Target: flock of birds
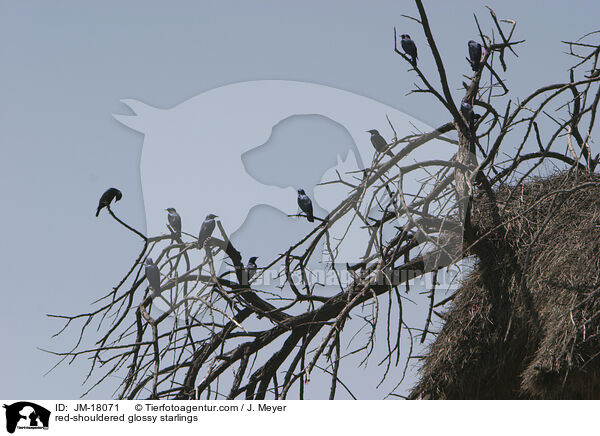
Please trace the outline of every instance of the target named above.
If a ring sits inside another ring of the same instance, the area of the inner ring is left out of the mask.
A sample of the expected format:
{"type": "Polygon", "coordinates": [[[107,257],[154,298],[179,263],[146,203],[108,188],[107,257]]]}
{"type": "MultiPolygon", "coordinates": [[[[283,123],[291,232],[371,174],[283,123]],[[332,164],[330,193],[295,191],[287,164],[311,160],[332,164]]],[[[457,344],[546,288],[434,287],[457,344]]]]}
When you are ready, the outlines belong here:
{"type": "MultiPolygon", "coordinates": [[[[481,58],[482,54],[482,48],[481,44],[475,41],[472,40],[468,41],[469,60],[473,71],[478,71],[480,67],[481,58]]],[[[416,67],[418,57],[416,44],[414,42],[408,34],[401,34],[401,46],[406,54],[411,58],[411,63],[416,67]]]]}
{"type": "MultiPolygon", "coordinates": [[[[144,262],[145,266],[145,274],[151,288],[156,295],[160,295],[161,288],[160,283],[161,281],[159,269],[151,257],[147,257],[144,262]]],[[[213,214],[208,214],[202,224],[199,232],[197,245],[200,249],[204,247],[204,243],[212,234],[216,226],[215,219],[219,217],[213,214]]],[[[96,213],[97,218],[102,209],[109,206],[114,201],[116,204],[122,197],[122,192],[116,188],[112,187],[104,192],[100,198],[96,213]]],[[[180,238],[182,233],[182,222],[181,217],[175,208],[170,207],[166,209],[167,213],[167,221],[174,237],[180,238]]],[[[298,189],[298,196],[297,201],[300,208],[306,215],[308,222],[314,222],[313,208],[311,199],[308,197],[303,189],[298,189]]],[[[254,276],[258,268],[256,262],[259,257],[250,257],[246,266],[246,279],[249,280],[254,276]]]]}
{"type": "MultiPolygon", "coordinates": [[[[481,44],[471,39],[468,43],[469,62],[473,71],[475,72],[479,70],[481,66],[482,48],[481,44]]],[[[416,45],[407,33],[406,34],[401,35],[401,46],[404,51],[410,58],[412,65],[416,67],[418,58],[416,45]]],[[[473,130],[475,125],[480,117],[480,115],[474,113],[472,105],[463,100],[460,107],[461,112],[469,124],[469,128],[473,130]]],[[[377,139],[379,145],[375,145],[373,138],[373,132],[375,132],[375,136],[379,136],[377,131],[370,131],[372,134],[372,142],[376,149],[386,146],[387,144],[382,145],[381,141],[377,139]]]]}
{"type": "MultiPolygon", "coordinates": [[[[161,288],[160,284],[161,280],[159,268],[149,256],[145,260],[145,273],[151,289],[156,295],[160,295],[161,288]]],[[[217,216],[213,214],[208,214],[201,226],[197,242],[198,248],[202,249],[206,240],[212,235],[216,225],[215,219],[217,216]]],[[[482,45],[472,40],[468,42],[469,61],[473,71],[478,71],[481,65],[482,45]]],[[[297,203],[309,222],[314,222],[313,207],[312,202],[303,189],[298,189],[297,203]]],[[[109,206],[113,201],[118,202],[122,197],[122,193],[114,187],[105,191],[100,198],[96,214],[97,218],[102,209],[109,206]]],[[[180,239],[182,230],[182,220],[174,207],[166,208],[168,224],[174,236],[180,239]]],[[[410,59],[412,65],[416,68],[418,56],[416,45],[408,34],[402,34],[401,39],[401,46],[410,59]]],[[[386,152],[391,158],[395,155],[388,149],[388,143],[376,129],[366,131],[371,135],[370,139],[373,146],[378,153],[386,152]]],[[[460,111],[469,123],[472,130],[480,116],[474,113],[471,105],[467,101],[462,101],[460,111]]],[[[250,257],[246,267],[246,273],[247,281],[251,279],[257,271],[256,257],[250,257]]]]}
{"type": "MultiPolygon", "coordinates": [[[[159,269],[151,257],[147,257],[144,262],[145,268],[145,274],[151,288],[155,295],[160,295],[161,289],[161,281],[159,269]]],[[[205,242],[212,234],[216,226],[215,219],[219,217],[213,214],[208,214],[202,224],[199,232],[197,244],[198,248],[203,248],[205,242]]],[[[113,201],[116,203],[122,198],[122,192],[116,188],[111,187],[104,192],[100,198],[96,213],[97,218],[104,207],[108,208],[113,201]]],[[[182,222],[181,217],[174,207],[166,208],[168,225],[174,237],[180,238],[182,233],[182,222]]],[[[306,215],[308,222],[314,222],[313,208],[311,199],[305,193],[303,189],[298,189],[298,204],[300,208],[306,215]]],[[[249,258],[248,262],[245,269],[246,277],[248,281],[254,276],[258,268],[256,262],[258,257],[254,256],[249,258]]]]}

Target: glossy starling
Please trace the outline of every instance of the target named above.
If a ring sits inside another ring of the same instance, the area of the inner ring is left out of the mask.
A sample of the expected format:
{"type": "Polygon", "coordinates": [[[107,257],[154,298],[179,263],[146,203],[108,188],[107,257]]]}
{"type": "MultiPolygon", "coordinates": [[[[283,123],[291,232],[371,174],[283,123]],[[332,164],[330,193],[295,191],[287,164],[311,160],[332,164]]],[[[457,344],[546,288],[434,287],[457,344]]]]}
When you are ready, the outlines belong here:
{"type": "MultiPolygon", "coordinates": [[[[366,131],[371,134],[370,140],[371,139],[372,144],[376,150],[376,151],[380,153],[386,150],[388,146],[387,141],[380,135],[378,131],[373,129],[373,130],[366,131]]],[[[388,150],[386,154],[392,157],[394,156],[392,152],[388,150]]]]}
{"type": "Polygon", "coordinates": [[[208,214],[205,219],[201,226],[198,239],[198,248],[202,248],[207,238],[211,236],[215,228],[215,219],[217,216],[213,214],[208,214]]]}
{"type": "Polygon", "coordinates": [[[599,76],[600,76],[600,69],[592,69],[588,75],[585,75],[586,78],[595,78],[599,76]]]}
{"type": "Polygon", "coordinates": [[[472,105],[465,101],[462,101],[461,105],[460,110],[462,114],[469,124],[473,123],[472,122],[473,114],[473,110],[472,105]]]}
{"type": "Polygon", "coordinates": [[[475,41],[471,40],[468,43],[468,47],[469,55],[471,66],[473,71],[477,71],[480,69],[480,65],[482,53],[482,45],[475,41]]]}
{"type": "Polygon", "coordinates": [[[258,257],[251,257],[248,262],[246,267],[247,273],[247,280],[249,281],[254,275],[256,273],[257,267],[256,261],[258,257]]]}
{"type": "Polygon", "coordinates": [[[307,216],[307,220],[310,222],[314,222],[313,209],[312,202],[310,198],[306,195],[304,189],[298,189],[298,194],[297,201],[300,208],[307,216]]]}
{"type": "Polygon", "coordinates": [[[154,263],[152,259],[148,257],[145,261],[145,274],[151,288],[156,294],[160,294],[160,273],[158,267],[154,263]]]}
{"type": "Polygon", "coordinates": [[[402,34],[401,37],[401,45],[406,54],[411,57],[413,66],[416,66],[418,57],[417,54],[417,49],[415,44],[408,34],[402,34]]]}
{"type": "Polygon", "coordinates": [[[168,213],[168,222],[172,230],[175,232],[176,236],[180,237],[181,235],[181,218],[180,216],[175,209],[176,208],[167,208],[166,210],[168,213]]]}
{"type": "Polygon", "coordinates": [[[100,198],[96,214],[96,217],[98,217],[101,209],[107,206],[116,198],[115,202],[119,201],[122,197],[122,193],[118,189],[114,188],[110,188],[104,192],[100,198]]]}

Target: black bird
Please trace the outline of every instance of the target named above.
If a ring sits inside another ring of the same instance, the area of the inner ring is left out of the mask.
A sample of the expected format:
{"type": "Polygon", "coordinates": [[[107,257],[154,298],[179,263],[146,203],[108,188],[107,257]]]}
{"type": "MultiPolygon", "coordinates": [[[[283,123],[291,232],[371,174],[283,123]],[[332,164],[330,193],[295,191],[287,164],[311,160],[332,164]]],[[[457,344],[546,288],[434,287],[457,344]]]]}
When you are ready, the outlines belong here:
{"type": "MultiPolygon", "coordinates": [[[[386,140],[381,136],[377,130],[374,129],[366,131],[371,134],[370,140],[376,151],[380,153],[386,150],[388,145],[386,140]]],[[[389,150],[385,153],[391,157],[394,157],[393,153],[389,150]]]]}
{"type": "Polygon", "coordinates": [[[145,261],[145,274],[148,281],[151,289],[157,294],[159,294],[161,289],[160,284],[160,273],[158,267],[154,263],[152,259],[148,257],[145,261]]]}
{"type": "Polygon", "coordinates": [[[198,248],[202,248],[207,238],[211,236],[215,228],[215,219],[217,216],[213,214],[208,214],[205,219],[201,226],[198,239],[198,248]]]}
{"type": "Polygon", "coordinates": [[[257,267],[256,261],[258,257],[250,257],[246,267],[247,275],[247,280],[249,281],[254,275],[256,273],[257,267]]]}
{"type": "Polygon", "coordinates": [[[482,54],[482,48],[481,44],[475,41],[471,40],[468,43],[468,47],[469,55],[471,66],[473,71],[478,71],[480,67],[481,58],[482,54]]]}
{"type": "Polygon", "coordinates": [[[460,110],[464,117],[470,125],[472,124],[473,114],[473,110],[472,105],[465,101],[462,101],[461,105],[460,110]]]}
{"type": "Polygon", "coordinates": [[[182,227],[181,222],[181,218],[180,216],[175,209],[176,208],[167,208],[166,210],[168,213],[168,222],[173,231],[175,232],[176,236],[180,237],[181,235],[181,231],[182,227]]]}
{"type": "Polygon", "coordinates": [[[298,189],[298,194],[297,201],[299,206],[302,211],[306,213],[308,222],[314,222],[313,209],[312,202],[310,198],[306,195],[304,189],[298,189]]]}
{"type": "Polygon", "coordinates": [[[600,76],[600,69],[592,69],[588,75],[585,75],[586,78],[595,78],[599,76],[600,76]]]}
{"type": "Polygon", "coordinates": [[[417,48],[414,42],[407,33],[406,34],[401,35],[401,45],[406,54],[410,56],[412,60],[412,64],[416,67],[418,58],[417,53],[417,48]]]}
{"type": "Polygon", "coordinates": [[[118,189],[114,188],[110,188],[104,192],[100,198],[96,214],[96,217],[98,217],[101,209],[107,206],[116,198],[115,202],[119,201],[122,197],[122,193],[118,189]]]}
{"type": "Polygon", "coordinates": [[[466,120],[469,128],[474,135],[475,129],[475,125],[481,116],[481,115],[474,113],[473,108],[469,103],[463,100],[461,103],[461,107],[460,110],[462,114],[466,120]]]}

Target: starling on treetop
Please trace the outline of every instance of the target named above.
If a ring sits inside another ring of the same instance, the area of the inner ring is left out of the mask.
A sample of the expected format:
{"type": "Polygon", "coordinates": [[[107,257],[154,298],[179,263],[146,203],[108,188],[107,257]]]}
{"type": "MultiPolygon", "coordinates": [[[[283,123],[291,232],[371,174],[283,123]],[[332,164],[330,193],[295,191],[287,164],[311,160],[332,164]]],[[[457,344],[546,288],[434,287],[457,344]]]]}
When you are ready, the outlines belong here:
{"type": "Polygon", "coordinates": [[[198,248],[202,248],[207,238],[211,236],[215,228],[215,219],[217,216],[213,214],[208,214],[205,219],[201,226],[198,239],[198,248]]]}
{"type": "Polygon", "coordinates": [[[119,201],[122,197],[122,193],[118,189],[114,188],[110,188],[104,192],[100,198],[96,214],[96,217],[98,217],[101,209],[107,206],[116,198],[115,202],[119,201]]]}
{"type": "Polygon", "coordinates": [[[475,41],[471,40],[468,43],[468,47],[469,55],[471,66],[473,71],[477,71],[480,69],[480,65],[482,53],[482,45],[475,41]]]}
{"type": "Polygon", "coordinates": [[[172,230],[175,232],[176,236],[180,237],[181,235],[181,231],[182,227],[181,222],[181,218],[180,216],[175,209],[176,208],[167,208],[166,210],[168,213],[168,222],[172,230]]]}
{"type": "MultiPolygon", "coordinates": [[[[377,130],[374,129],[366,131],[371,134],[370,139],[372,144],[376,150],[376,151],[380,153],[386,150],[388,145],[386,140],[381,136],[377,130]]],[[[393,153],[389,150],[385,153],[391,157],[394,157],[393,153]]]]}
{"type": "Polygon", "coordinates": [[[411,57],[412,64],[416,67],[418,58],[417,53],[417,48],[414,42],[407,33],[406,34],[401,35],[401,45],[406,54],[411,57]]]}
{"type": "Polygon", "coordinates": [[[306,195],[304,189],[298,189],[298,194],[297,201],[299,206],[302,211],[306,213],[307,219],[310,222],[314,222],[313,209],[312,202],[310,198],[306,195]]]}

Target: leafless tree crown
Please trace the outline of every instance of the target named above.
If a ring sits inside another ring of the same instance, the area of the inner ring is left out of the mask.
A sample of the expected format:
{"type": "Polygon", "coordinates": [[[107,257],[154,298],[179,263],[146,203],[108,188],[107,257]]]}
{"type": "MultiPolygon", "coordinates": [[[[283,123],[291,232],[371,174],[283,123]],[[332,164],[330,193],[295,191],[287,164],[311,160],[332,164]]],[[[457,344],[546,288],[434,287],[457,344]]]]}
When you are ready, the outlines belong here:
{"type": "Polygon", "coordinates": [[[200,248],[192,234],[146,236],[121,221],[108,206],[111,216],[143,239],[143,247],[129,271],[109,293],[95,302],[99,308],[75,316],[49,315],[66,321],[59,334],[72,331],[77,322],[83,323],[74,348],[67,352],[52,352],[64,362],[88,356],[90,390],[114,376],[122,377],[115,396],[121,399],[180,399],[211,398],[286,399],[292,393],[304,399],[305,385],[315,370],[329,375],[331,400],[341,388],[354,397],[339,371],[341,361],[346,355],[362,353],[366,362],[374,348],[376,327],[383,323],[387,355],[380,363],[385,369],[384,379],[391,377],[400,385],[411,357],[415,357],[412,346],[401,351],[401,333],[406,332],[413,343],[434,334],[431,320],[452,297],[436,298],[436,276],[439,271],[483,249],[486,236],[470,226],[474,191],[486,193],[490,200],[485,204],[493,211],[503,206],[493,199],[500,186],[517,188],[539,168],[573,168],[592,173],[598,161],[590,146],[600,93],[599,44],[588,43],[599,33],[591,33],[575,42],[564,42],[574,61],[566,81],[540,87],[525,97],[512,97],[503,77],[509,58],[517,56],[518,45],[525,41],[515,40],[516,21],[498,18],[490,8],[489,32],[485,33],[476,15],[474,33],[482,46],[481,68],[464,78],[463,89],[451,90],[444,63],[421,0],[415,0],[418,16],[405,18],[418,22],[425,39],[415,38],[422,58],[432,56],[437,70],[425,72],[402,51],[394,28],[394,54],[404,59],[418,80],[411,92],[429,95],[446,109],[449,117],[435,130],[394,137],[387,146],[393,157],[378,151],[369,167],[359,173],[341,175],[327,183],[347,186],[349,193],[312,231],[259,269],[249,283],[240,252],[229,241],[227,230],[219,222],[216,231],[200,248]],[[371,235],[362,258],[350,265],[337,261],[337,242],[328,231],[339,221],[348,217],[366,227],[371,235]],[[403,319],[402,308],[412,278],[432,273],[428,315],[420,328],[408,327],[403,319]],[[339,291],[332,296],[319,295],[319,286],[311,281],[309,263],[318,252],[318,244],[324,244],[330,270],[337,276],[342,268],[353,276],[350,284],[339,282],[339,291]],[[428,160],[406,165],[412,152],[437,138],[457,150],[452,160],[428,160]],[[150,291],[145,278],[143,260],[150,255],[160,268],[162,280],[160,296],[150,291]],[[277,267],[283,284],[276,296],[255,285],[263,272],[277,267]],[[349,349],[341,344],[352,342],[346,329],[351,315],[369,334],[349,349]],[[405,181],[417,172],[425,174],[418,192],[405,192],[405,181]],[[100,333],[95,346],[87,349],[80,345],[97,323],[100,333]],[[215,256],[225,256],[232,269],[221,274],[214,265],[215,256]],[[202,262],[194,264],[189,253],[203,251],[202,262]],[[384,237],[383,229],[397,228],[394,238],[384,237]],[[456,93],[474,112],[462,111],[456,93]],[[389,301],[383,314],[378,301],[385,295],[389,301]],[[542,121],[552,129],[543,134],[538,124],[542,121]],[[537,144],[535,152],[527,144],[537,144]],[[157,308],[159,301],[167,310],[157,308]]]}

